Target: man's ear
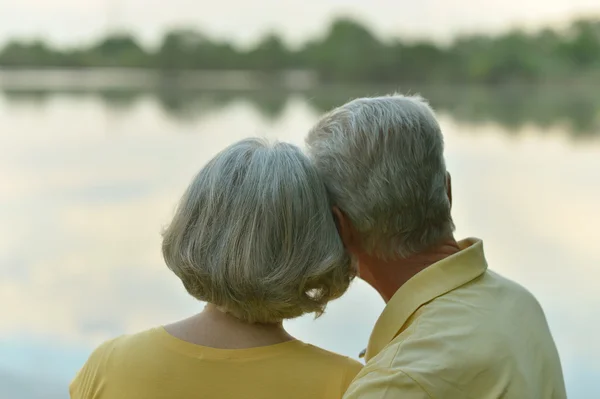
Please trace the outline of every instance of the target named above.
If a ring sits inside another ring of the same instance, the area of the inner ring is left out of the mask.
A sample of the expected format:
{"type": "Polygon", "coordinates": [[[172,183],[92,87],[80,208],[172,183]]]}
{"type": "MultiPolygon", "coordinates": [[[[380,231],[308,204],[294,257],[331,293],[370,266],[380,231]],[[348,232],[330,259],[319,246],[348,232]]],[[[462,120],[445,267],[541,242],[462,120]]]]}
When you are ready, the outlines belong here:
{"type": "Polygon", "coordinates": [[[451,176],[449,172],[446,172],[446,188],[447,194],[450,204],[451,208],[452,206],[452,193],[451,176]]]}
{"type": "Polygon", "coordinates": [[[332,210],[336,223],[338,230],[340,236],[344,245],[347,249],[353,245],[353,236],[352,231],[348,217],[335,205],[332,210]]]}

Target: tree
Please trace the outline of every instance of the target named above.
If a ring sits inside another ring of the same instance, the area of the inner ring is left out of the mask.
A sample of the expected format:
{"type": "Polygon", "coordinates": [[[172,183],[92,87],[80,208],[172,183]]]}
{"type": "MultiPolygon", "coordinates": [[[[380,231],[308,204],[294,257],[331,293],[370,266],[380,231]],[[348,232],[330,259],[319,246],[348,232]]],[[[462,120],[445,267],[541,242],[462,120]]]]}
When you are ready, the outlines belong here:
{"type": "Polygon", "coordinates": [[[567,57],[577,66],[587,68],[600,63],[600,21],[577,20],[571,27],[570,32],[570,37],[565,46],[565,52],[567,57]]]}
{"type": "Polygon", "coordinates": [[[85,59],[85,64],[92,66],[109,66],[132,67],[143,67],[149,64],[149,56],[132,35],[123,33],[109,36],[95,44],[82,54],[85,59]]]}
{"type": "Polygon", "coordinates": [[[180,69],[189,69],[193,68],[197,57],[198,50],[206,39],[205,36],[193,30],[187,29],[182,29],[169,32],[164,37],[156,56],[156,64],[159,68],[167,70],[180,69]]]}
{"type": "Polygon", "coordinates": [[[376,77],[373,72],[380,66],[386,48],[371,34],[368,29],[356,22],[346,19],[341,19],[334,22],[327,35],[322,41],[310,43],[304,50],[304,55],[308,60],[307,65],[319,71],[323,79],[329,81],[336,80],[344,82],[353,81],[367,81],[376,77]]]}
{"type": "Polygon", "coordinates": [[[257,46],[246,54],[245,65],[251,69],[256,69],[268,71],[279,70],[290,68],[294,66],[291,61],[291,53],[287,48],[279,36],[273,34],[269,34],[261,40],[257,46]]]}

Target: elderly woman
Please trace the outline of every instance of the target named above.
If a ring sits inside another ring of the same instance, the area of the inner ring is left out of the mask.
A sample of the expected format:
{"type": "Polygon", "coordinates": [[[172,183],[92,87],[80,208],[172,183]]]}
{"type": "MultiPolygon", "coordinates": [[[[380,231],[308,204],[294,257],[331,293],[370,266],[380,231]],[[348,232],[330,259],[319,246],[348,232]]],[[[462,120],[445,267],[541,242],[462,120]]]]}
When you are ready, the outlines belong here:
{"type": "Polygon", "coordinates": [[[344,294],[354,274],[336,229],[325,187],[307,158],[293,145],[280,143],[272,145],[258,139],[247,139],[230,146],[214,157],[197,175],[183,196],[172,222],[164,233],[162,250],[167,265],[181,280],[188,293],[207,304],[203,312],[176,323],[108,341],[96,349],[72,383],[70,389],[72,398],[156,398],[191,399],[248,398],[273,399],[340,398],[361,367],[357,362],[297,340],[285,331],[281,321],[310,313],[321,314],[328,302],[344,294]]]}

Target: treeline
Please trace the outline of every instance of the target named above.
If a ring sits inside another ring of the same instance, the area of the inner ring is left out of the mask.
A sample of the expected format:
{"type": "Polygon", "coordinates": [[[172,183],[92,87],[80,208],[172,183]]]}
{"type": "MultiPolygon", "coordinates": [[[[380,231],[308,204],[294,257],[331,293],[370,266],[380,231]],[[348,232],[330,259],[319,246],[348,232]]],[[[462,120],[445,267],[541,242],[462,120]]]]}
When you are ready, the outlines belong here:
{"type": "Polygon", "coordinates": [[[564,30],[546,29],[533,33],[514,30],[495,37],[479,35],[461,37],[445,47],[429,41],[408,42],[397,39],[382,42],[366,27],[352,20],[341,19],[334,22],[323,37],[308,42],[298,49],[289,49],[278,35],[268,35],[254,47],[246,50],[239,49],[230,43],[216,41],[194,30],[179,30],[168,32],[158,47],[151,50],[144,48],[131,34],[114,34],[84,48],[57,49],[41,41],[11,41],[0,52],[0,68],[61,67],[65,68],[112,67],[150,68],[170,72],[181,70],[250,70],[270,72],[293,69],[315,70],[322,82],[350,83],[363,82],[379,82],[476,83],[491,84],[511,82],[532,83],[600,79],[600,19],[577,20],[564,30]]]}

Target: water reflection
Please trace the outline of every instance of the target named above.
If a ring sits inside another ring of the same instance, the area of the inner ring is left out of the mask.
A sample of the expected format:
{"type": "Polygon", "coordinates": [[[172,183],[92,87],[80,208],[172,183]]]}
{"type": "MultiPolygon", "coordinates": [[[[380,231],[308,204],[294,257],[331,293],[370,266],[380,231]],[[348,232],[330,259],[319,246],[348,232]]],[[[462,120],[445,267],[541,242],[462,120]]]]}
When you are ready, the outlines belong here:
{"type": "MultiPolygon", "coordinates": [[[[417,91],[428,98],[436,109],[452,114],[455,119],[468,123],[492,122],[499,124],[511,132],[517,132],[526,125],[532,124],[542,128],[561,126],[575,137],[586,137],[600,134],[600,99],[594,89],[515,87],[490,89],[482,88],[425,88],[417,91]]],[[[273,120],[280,118],[290,96],[300,96],[318,113],[324,112],[349,99],[367,94],[376,95],[388,93],[391,89],[384,87],[350,88],[344,88],[298,93],[291,93],[278,91],[225,92],[177,91],[145,92],[109,90],[90,92],[81,91],[61,92],[35,91],[3,91],[6,98],[12,102],[22,102],[42,104],[51,96],[64,95],[79,97],[97,96],[111,108],[126,111],[143,98],[149,96],[155,96],[166,114],[173,118],[182,122],[192,122],[205,115],[210,115],[213,110],[225,107],[234,102],[242,100],[249,102],[266,118],[273,120]]],[[[411,88],[401,88],[405,91],[416,92],[411,88]]]]}
{"type": "MultiPolygon", "coordinates": [[[[199,304],[189,297],[161,261],[159,229],[168,221],[175,203],[191,176],[223,146],[243,137],[258,134],[299,143],[321,110],[332,107],[336,96],[343,100],[361,94],[349,92],[311,97],[306,93],[246,93],[240,96],[229,93],[164,94],[159,97],[145,93],[20,94],[0,98],[0,302],[3,306],[0,321],[0,397],[42,398],[66,396],[65,385],[96,343],[110,336],[135,331],[183,317],[199,309],[199,304]]],[[[486,110],[482,103],[497,104],[473,94],[459,106],[449,93],[434,100],[446,135],[448,163],[453,175],[457,236],[483,236],[491,267],[526,286],[537,296],[544,307],[563,359],[571,398],[600,397],[596,381],[600,373],[600,345],[593,334],[599,326],[600,296],[596,289],[600,256],[596,242],[600,195],[597,173],[600,168],[600,139],[592,133],[576,133],[576,123],[548,115],[546,123],[536,123],[536,110],[532,114],[486,110]],[[521,124],[505,124],[486,115],[511,115],[524,120],[521,124]]],[[[356,283],[345,297],[333,303],[325,317],[315,322],[306,317],[289,323],[290,329],[301,338],[354,357],[362,349],[383,303],[365,284],[356,283]]],[[[509,103],[508,93],[497,95],[509,103]]]]}

